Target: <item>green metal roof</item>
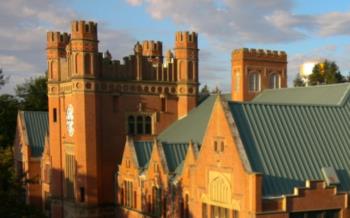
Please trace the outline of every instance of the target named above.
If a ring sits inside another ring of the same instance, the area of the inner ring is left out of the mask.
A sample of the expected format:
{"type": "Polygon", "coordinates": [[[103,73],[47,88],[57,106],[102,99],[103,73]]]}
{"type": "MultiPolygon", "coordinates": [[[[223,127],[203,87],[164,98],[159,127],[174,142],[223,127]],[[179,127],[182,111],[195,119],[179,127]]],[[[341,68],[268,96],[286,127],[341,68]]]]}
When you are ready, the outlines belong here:
{"type": "Polygon", "coordinates": [[[191,139],[195,143],[201,144],[204,135],[206,130],[216,97],[216,95],[212,95],[205,99],[202,103],[192,110],[191,110],[187,116],[175,122],[166,129],[158,136],[158,140],[162,142],[169,143],[188,143],[191,139]]]}
{"type": "Polygon", "coordinates": [[[266,89],[252,100],[252,102],[259,103],[266,103],[289,104],[316,105],[340,105],[348,92],[350,88],[350,83],[342,83],[340,84],[325,85],[319,86],[299,87],[293,88],[271,89],[266,89]]]}
{"type": "Polygon", "coordinates": [[[170,172],[174,172],[178,166],[182,163],[185,158],[189,143],[177,144],[172,144],[164,143],[162,144],[168,168],[170,172]]]}
{"type": "MultiPolygon", "coordinates": [[[[311,179],[315,180],[324,179],[321,169],[323,167],[334,167],[342,184],[337,189],[344,191],[350,191],[350,101],[348,95],[345,90],[348,90],[348,84],[342,84],[333,86],[305,88],[315,95],[316,100],[313,100],[311,94],[304,94],[308,97],[300,96],[300,104],[284,104],[289,100],[280,99],[282,104],[277,104],[277,100],[272,103],[243,103],[229,102],[229,106],[237,126],[245,149],[249,160],[254,171],[263,173],[263,196],[278,196],[284,194],[291,194],[294,187],[303,187],[306,180],[311,179]],[[337,99],[329,99],[329,95],[324,95],[324,99],[320,99],[319,93],[324,93],[326,89],[333,90],[337,99]],[[341,105],[338,104],[341,100],[341,96],[347,96],[341,105]],[[310,105],[306,105],[306,99],[310,100],[310,105]],[[312,105],[315,103],[324,105],[312,105]],[[327,104],[337,104],[332,106],[327,104]],[[320,92],[316,92],[319,88],[320,92]]],[[[288,90],[280,90],[283,92],[288,93],[288,90]]],[[[279,97],[283,95],[275,94],[279,97]]]]}
{"type": "Polygon", "coordinates": [[[28,138],[28,142],[31,150],[31,155],[34,157],[41,157],[42,153],[44,149],[45,141],[45,137],[48,131],[48,114],[47,112],[37,111],[22,111],[24,119],[25,125],[26,130],[28,138]]]}
{"type": "Polygon", "coordinates": [[[135,143],[134,141],[134,146],[138,162],[140,168],[146,168],[150,159],[150,155],[151,156],[153,142],[151,141],[136,141],[135,143]]]}

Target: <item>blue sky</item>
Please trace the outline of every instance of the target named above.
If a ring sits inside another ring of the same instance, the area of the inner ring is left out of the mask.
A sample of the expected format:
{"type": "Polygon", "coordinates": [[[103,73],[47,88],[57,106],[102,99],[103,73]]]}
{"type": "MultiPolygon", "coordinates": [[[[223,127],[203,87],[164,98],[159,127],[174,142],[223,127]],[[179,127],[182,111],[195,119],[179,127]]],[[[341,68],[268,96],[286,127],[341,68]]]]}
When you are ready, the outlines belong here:
{"type": "Polygon", "coordinates": [[[45,33],[49,30],[69,31],[69,24],[71,20],[78,19],[93,20],[99,23],[100,51],[110,50],[114,58],[119,59],[132,53],[133,45],[138,41],[151,39],[163,41],[165,50],[172,48],[175,31],[190,30],[199,32],[200,62],[200,80],[202,84],[207,84],[212,88],[217,86],[228,92],[230,88],[230,54],[233,49],[244,47],[283,50],[288,53],[288,71],[289,85],[295,76],[302,62],[326,58],[336,61],[345,75],[350,71],[350,58],[348,54],[350,50],[350,1],[340,0],[327,1],[323,0],[178,0],[66,0],[59,1],[41,0],[14,0],[8,1],[2,0],[0,11],[0,66],[10,78],[9,84],[0,90],[0,93],[12,93],[15,85],[44,72],[46,68],[45,45],[45,33]]]}

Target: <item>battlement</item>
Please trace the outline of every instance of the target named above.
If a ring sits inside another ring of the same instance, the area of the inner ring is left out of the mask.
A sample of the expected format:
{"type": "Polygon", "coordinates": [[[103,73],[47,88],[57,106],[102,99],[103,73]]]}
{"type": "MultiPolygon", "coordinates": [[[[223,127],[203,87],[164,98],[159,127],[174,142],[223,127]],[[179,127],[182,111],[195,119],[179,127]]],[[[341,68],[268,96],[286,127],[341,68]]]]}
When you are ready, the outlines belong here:
{"type": "Polygon", "coordinates": [[[59,48],[64,49],[69,42],[70,40],[70,34],[66,33],[55,32],[49,31],[51,32],[47,32],[47,48],[59,48]]]}
{"type": "Polygon", "coordinates": [[[190,32],[186,31],[184,32],[176,32],[175,39],[176,42],[191,42],[196,44],[198,40],[197,39],[197,33],[195,32],[190,32]]]}
{"type": "Polygon", "coordinates": [[[254,49],[243,48],[239,49],[235,49],[232,53],[232,57],[237,57],[239,56],[243,58],[269,58],[287,60],[287,55],[285,51],[268,50],[262,49],[254,49]]]}
{"type": "Polygon", "coordinates": [[[150,40],[146,40],[142,42],[142,52],[143,56],[158,56],[158,57],[162,56],[162,43],[163,42],[150,40]]]}
{"type": "Polygon", "coordinates": [[[197,48],[198,46],[198,37],[197,33],[193,32],[189,32],[188,31],[184,32],[176,32],[175,35],[175,48],[187,47],[188,48],[197,48]]]}
{"type": "Polygon", "coordinates": [[[71,29],[72,39],[84,39],[97,40],[97,23],[90,21],[86,21],[80,20],[82,21],[72,21],[71,25],[71,29]]]}

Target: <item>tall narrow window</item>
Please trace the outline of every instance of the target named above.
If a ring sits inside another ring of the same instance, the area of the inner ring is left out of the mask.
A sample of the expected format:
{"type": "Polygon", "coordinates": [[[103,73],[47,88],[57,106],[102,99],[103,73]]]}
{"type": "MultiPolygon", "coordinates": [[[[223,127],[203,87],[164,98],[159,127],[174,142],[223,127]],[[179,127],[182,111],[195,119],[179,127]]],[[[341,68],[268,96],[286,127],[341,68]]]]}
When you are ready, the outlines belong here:
{"type": "Polygon", "coordinates": [[[137,116],[137,134],[143,134],[144,133],[143,128],[143,117],[141,116],[137,116]]]}
{"type": "Polygon", "coordinates": [[[204,203],[202,203],[202,218],[208,218],[208,216],[207,205],[204,203]]]}
{"type": "Polygon", "coordinates": [[[129,116],[128,119],[128,133],[132,135],[135,134],[135,120],[134,116],[129,116]]]}
{"type": "Polygon", "coordinates": [[[260,74],[256,72],[250,72],[249,75],[249,91],[253,92],[257,92],[260,91],[260,74]]]}
{"type": "Polygon", "coordinates": [[[269,80],[269,88],[273,89],[280,88],[280,78],[279,74],[275,73],[274,73],[270,75],[269,80]]]}
{"type": "Polygon", "coordinates": [[[57,122],[57,108],[54,108],[53,111],[53,122],[57,122]]]}
{"type": "Polygon", "coordinates": [[[193,62],[191,61],[189,62],[188,63],[188,79],[189,81],[193,81],[194,77],[193,72],[193,62]]]}
{"type": "Polygon", "coordinates": [[[189,213],[189,196],[187,193],[185,196],[185,218],[190,218],[189,213]]]}
{"type": "Polygon", "coordinates": [[[89,75],[90,73],[91,75],[91,61],[90,54],[86,53],[85,55],[84,53],[84,64],[85,68],[84,71],[85,71],[84,73],[89,75]]]}
{"type": "Polygon", "coordinates": [[[166,98],[162,97],[161,100],[161,110],[162,112],[166,112],[166,108],[167,110],[166,105],[166,98]]]}
{"type": "Polygon", "coordinates": [[[80,187],[80,202],[85,202],[85,188],[84,187],[80,187]]]}
{"type": "Polygon", "coordinates": [[[151,122],[151,118],[150,116],[146,116],[145,119],[145,134],[152,134],[152,129],[151,125],[152,126],[151,122]]]}
{"type": "Polygon", "coordinates": [[[75,171],[75,159],[73,155],[67,154],[65,156],[65,165],[66,163],[65,170],[65,179],[66,197],[69,199],[74,199],[74,189],[75,171]]]}

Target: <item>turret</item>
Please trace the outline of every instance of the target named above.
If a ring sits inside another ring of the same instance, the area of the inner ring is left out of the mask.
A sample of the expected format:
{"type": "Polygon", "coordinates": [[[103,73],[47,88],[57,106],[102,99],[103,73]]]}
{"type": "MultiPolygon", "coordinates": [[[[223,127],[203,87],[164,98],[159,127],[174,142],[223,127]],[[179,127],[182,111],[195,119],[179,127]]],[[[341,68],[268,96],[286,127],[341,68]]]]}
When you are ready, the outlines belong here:
{"type": "Polygon", "coordinates": [[[178,80],[182,82],[198,82],[198,44],[197,33],[193,32],[176,32],[175,39],[175,46],[174,50],[175,52],[175,57],[178,61],[178,67],[177,65],[178,73],[178,80]]]}
{"type": "Polygon", "coordinates": [[[175,35],[175,45],[174,49],[177,73],[177,81],[179,81],[178,90],[179,88],[179,95],[178,114],[179,118],[187,115],[189,111],[195,107],[197,103],[198,85],[199,85],[198,80],[198,40],[197,33],[193,32],[177,32],[175,35]]]}
{"type": "Polygon", "coordinates": [[[260,49],[251,49],[243,48],[241,49],[237,49],[232,52],[232,100],[237,101],[250,101],[258,94],[265,89],[283,88],[287,86],[287,54],[283,51],[275,51],[260,49]]]}
{"type": "Polygon", "coordinates": [[[162,46],[162,42],[158,41],[148,40],[146,40],[142,42],[142,55],[148,57],[149,60],[153,63],[162,63],[163,59],[162,46]]]}
{"type": "Polygon", "coordinates": [[[52,81],[59,80],[60,64],[60,58],[62,58],[66,57],[66,51],[65,49],[70,40],[70,36],[68,33],[52,32],[48,32],[47,35],[47,49],[48,71],[48,80],[52,81]]]}
{"type": "Polygon", "coordinates": [[[98,51],[98,43],[97,28],[97,24],[93,22],[79,21],[73,21],[71,25],[71,29],[72,59],[73,61],[72,76],[97,77],[98,75],[99,56],[98,51]]]}

